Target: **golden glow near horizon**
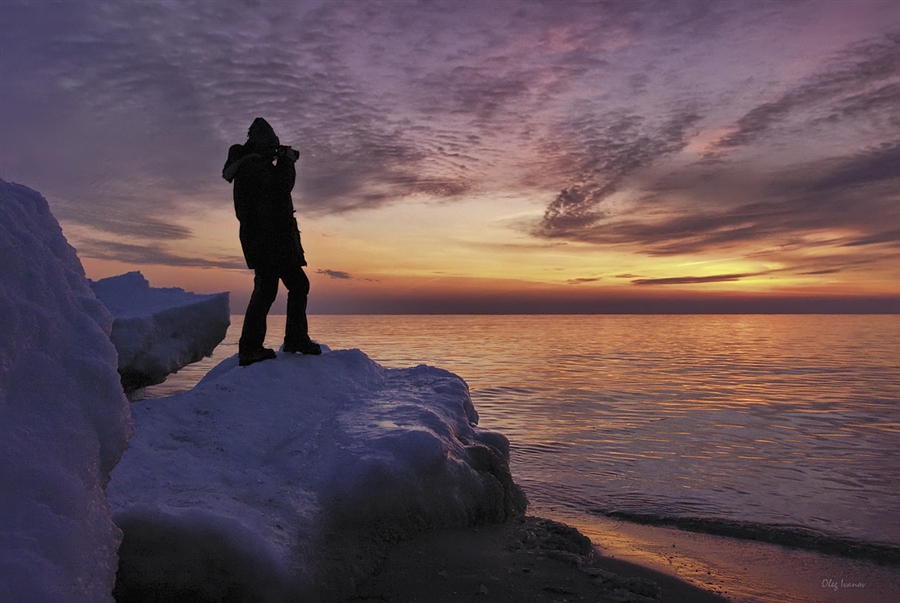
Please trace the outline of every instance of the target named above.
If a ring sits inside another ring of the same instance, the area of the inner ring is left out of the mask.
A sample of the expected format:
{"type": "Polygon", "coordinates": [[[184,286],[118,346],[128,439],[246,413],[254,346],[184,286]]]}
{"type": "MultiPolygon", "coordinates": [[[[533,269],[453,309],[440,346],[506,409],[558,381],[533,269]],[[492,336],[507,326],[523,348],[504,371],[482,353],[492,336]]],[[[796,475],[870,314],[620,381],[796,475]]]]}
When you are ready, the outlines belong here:
{"type": "MultiPolygon", "coordinates": [[[[820,274],[788,273],[777,259],[779,249],[770,249],[764,260],[751,257],[765,247],[729,250],[727,254],[648,256],[627,248],[600,249],[588,243],[537,241],[526,230],[542,216],[540,203],[511,197],[475,198],[452,202],[438,202],[425,198],[352,213],[299,218],[314,291],[328,297],[405,296],[502,295],[551,295],[555,291],[562,296],[611,295],[708,293],[804,295],[897,294],[897,284],[889,263],[882,274],[840,275],[824,271],[820,274]],[[635,286],[640,281],[660,281],[642,286],[635,286]]],[[[237,293],[234,311],[242,311],[243,298],[252,286],[252,274],[244,268],[202,268],[187,266],[143,265],[86,257],[82,259],[88,276],[95,279],[140,269],[154,286],[177,286],[202,293],[227,290],[237,293]]],[[[237,222],[228,197],[220,208],[191,225],[194,237],[171,244],[173,254],[205,253],[241,259],[237,222]]],[[[791,252],[807,258],[830,254],[813,244],[853,235],[847,232],[825,231],[805,236],[809,246],[791,252]]],[[[77,241],[91,230],[69,224],[64,231],[77,241]]]]}

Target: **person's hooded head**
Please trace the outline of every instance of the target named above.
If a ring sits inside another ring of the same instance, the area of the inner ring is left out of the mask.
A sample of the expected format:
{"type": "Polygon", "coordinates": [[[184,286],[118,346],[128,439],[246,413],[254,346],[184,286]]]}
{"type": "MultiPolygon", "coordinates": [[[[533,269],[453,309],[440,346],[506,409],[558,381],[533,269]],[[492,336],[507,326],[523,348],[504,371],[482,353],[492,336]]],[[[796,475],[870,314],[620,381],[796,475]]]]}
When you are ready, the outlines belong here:
{"type": "Polygon", "coordinates": [[[275,148],[280,145],[279,139],[270,124],[263,118],[257,117],[251,125],[248,131],[248,138],[247,145],[258,151],[264,151],[275,148]]]}

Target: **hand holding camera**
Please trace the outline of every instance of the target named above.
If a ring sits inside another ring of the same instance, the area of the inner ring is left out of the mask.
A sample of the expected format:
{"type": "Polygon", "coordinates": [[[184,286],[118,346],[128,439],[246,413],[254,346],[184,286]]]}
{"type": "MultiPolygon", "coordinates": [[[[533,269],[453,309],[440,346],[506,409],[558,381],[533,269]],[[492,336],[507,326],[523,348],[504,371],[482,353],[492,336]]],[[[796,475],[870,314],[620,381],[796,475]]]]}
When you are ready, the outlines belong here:
{"type": "Polygon", "coordinates": [[[299,158],[299,152],[291,147],[286,145],[282,145],[275,147],[275,156],[279,161],[283,160],[287,160],[291,162],[296,162],[299,158]]]}

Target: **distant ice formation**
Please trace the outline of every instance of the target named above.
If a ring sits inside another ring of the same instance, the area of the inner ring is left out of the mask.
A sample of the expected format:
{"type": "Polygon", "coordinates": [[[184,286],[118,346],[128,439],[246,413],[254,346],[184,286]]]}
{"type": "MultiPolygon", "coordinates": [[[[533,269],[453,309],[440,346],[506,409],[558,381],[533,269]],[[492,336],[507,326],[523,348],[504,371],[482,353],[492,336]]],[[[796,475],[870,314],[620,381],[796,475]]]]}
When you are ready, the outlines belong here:
{"type": "Polygon", "coordinates": [[[501,519],[524,512],[526,500],[508,472],[508,442],[503,435],[481,429],[464,380],[452,373],[425,365],[407,369],[385,369],[358,350],[326,351],[322,356],[280,354],[277,359],[239,368],[236,356],[221,362],[189,393],[132,403],[137,432],[110,482],[110,501],[116,521],[124,532],[117,597],[157,588],[160,597],[177,600],[189,592],[203,600],[296,601],[349,593],[355,582],[371,571],[375,553],[383,543],[422,529],[501,519]]]}
{"type": "Polygon", "coordinates": [[[106,306],[114,316],[111,339],[119,354],[118,369],[126,390],[163,382],[168,375],[211,354],[215,348],[224,338],[230,322],[228,293],[203,295],[187,292],[179,288],[152,288],[140,272],[131,272],[126,274],[99,280],[90,284],[96,295],[106,306]]]}
{"type": "Polygon", "coordinates": [[[0,602],[111,602],[121,533],[113,523],[105,492],[110,473],[126,446],[131,430],[129,410],[116,369],[117,354],[108,336],[113,317],[93,295],[75,251],[67,242],[44,197],[29,188],[0,180],[0,443],[0,602]]]}

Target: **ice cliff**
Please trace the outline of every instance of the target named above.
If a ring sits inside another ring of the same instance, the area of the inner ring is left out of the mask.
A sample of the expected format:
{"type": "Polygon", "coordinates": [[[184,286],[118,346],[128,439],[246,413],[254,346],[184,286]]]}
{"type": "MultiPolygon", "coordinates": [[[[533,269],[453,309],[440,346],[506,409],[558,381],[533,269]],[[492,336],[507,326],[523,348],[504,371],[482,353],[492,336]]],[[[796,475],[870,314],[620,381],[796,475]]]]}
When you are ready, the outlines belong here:
{"type": "Polygon", "coordinates": [[[126,390],[163,382],[168,375],[209,355],[224,338],[230,323],[228,292],[200,296],[178,288],[152,288],[140,272],[131,272],[126,274],[90,282],[93,291],[109,310],[114,317],[110,339],[118,352],[118,369],[126,390]]]}
{"type": "Polygon", "coordinates": [[[465,381],[450,372],[426,366],[405,369],[385,369],[357,350],[328,351],[320,357],[284,354],[273,360],[239,368],[236,357],[225,360],[189,392],[167,398],[136,402],[132,407],[136,429],[131,445],[113,474],[109,495],[116,522],[124,531],[117,598],[135,601],[152,591],[163,601],[191,595],[197,600],[280,601],[313,600],[349,593],[357,580],[369,573],[380,546],[409,532],[503,518],[525,511],[525,499],[508,472],[508,442],[503,435],[480,429],[465,381]]]}
{"type": "Polygon", "coordinates": [[[131,428],[129,409],[116,372],[117,354],[108,336],[113,317],[93,295],[75,251],[67,242],[45,199],[32,189],[0,180],[0,600],[7,602],[111,602],[121,531],[114,525],[105,492],[110,473],[125,448],[131,428]]]}

